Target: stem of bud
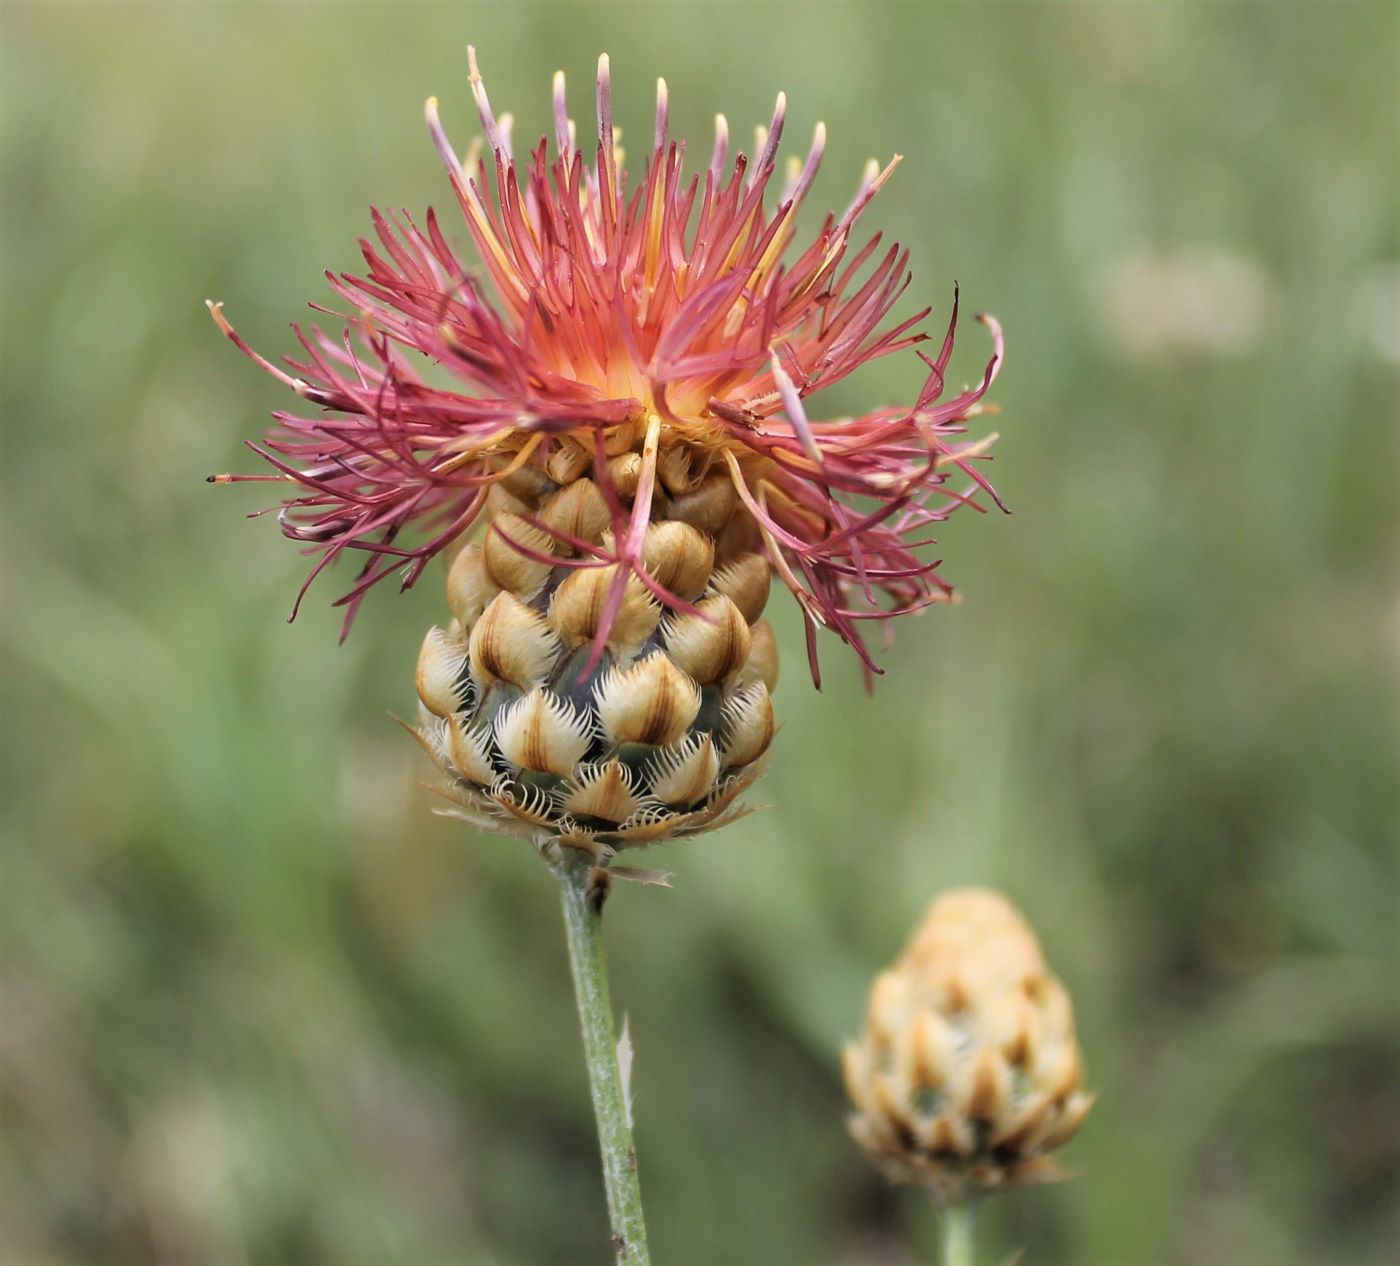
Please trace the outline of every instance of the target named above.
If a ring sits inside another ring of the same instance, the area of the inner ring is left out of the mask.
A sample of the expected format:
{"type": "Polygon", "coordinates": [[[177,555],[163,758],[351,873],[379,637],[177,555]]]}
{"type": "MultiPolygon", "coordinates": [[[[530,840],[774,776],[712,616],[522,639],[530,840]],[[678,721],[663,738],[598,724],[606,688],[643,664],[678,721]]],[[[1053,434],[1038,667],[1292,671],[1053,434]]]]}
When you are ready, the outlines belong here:
{"type": "Polygon", "coordinates": [[[606,975],[602,939],[600,894],[590,889],[591,862],[581,851],[565,848],[553,868],[560,884],[570,960],[598,1134],[615,1259],[618,1266],[650,1266],[627,1088],[618,1061],[617,1043],[606,975]]]}
{"type": "Polygon", "coordinates": [[[974,1266],[974,1230],[976,1207],[975,1201],[970,1198],[940,1207],[941,1245],[941,1266],[974,1266]]]}

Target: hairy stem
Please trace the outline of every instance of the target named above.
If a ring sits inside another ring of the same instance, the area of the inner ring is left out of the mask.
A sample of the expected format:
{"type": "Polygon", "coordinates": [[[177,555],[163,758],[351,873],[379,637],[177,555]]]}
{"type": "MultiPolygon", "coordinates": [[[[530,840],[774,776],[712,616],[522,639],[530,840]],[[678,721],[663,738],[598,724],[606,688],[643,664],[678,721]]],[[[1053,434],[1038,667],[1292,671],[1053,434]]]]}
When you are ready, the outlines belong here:
{"type": "Polygon", "coordinates": [[[560,883],[570,960],[598,1134],[615,1259],[618,1266],[650,1266],[628,1099],[620,1068],[604,959],[599,895],[590,889],[591,862],[581,853],[566,848],[553,868],[560,883]]]}
{"type": "Polygon", "coordinates": [[[972,1199],[950,1204],[940,1210],[942,1254],[942,1266],[974,1266],[974,1228],[976,1207],[972,1199]]]}

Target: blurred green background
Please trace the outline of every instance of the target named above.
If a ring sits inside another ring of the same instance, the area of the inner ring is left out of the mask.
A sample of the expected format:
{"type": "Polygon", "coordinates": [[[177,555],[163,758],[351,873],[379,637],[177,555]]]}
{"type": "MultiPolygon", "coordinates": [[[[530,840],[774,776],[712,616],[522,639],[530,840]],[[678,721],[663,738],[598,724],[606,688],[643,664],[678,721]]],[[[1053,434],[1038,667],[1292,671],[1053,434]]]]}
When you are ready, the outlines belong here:
{"type": "MultiPolygon", "coordinates": [[[[983,1261],[1026,1247],[1026,1266],[1382,1264],[1400,1239],[1400,1021],[1396,998],[1396,409],[1400,338],[1394,7],[1341,3],[554,4],[4,4],[3,20],[3,853],[0,876],[0,1258],[7,1266],[581,1264],[607,1258],[592,1125],[551,881],[529,849],[431,816],[426,763],[386,715],[408,710],[421,631],[442,618],[438,581],[372,601],[342,649],[324,585],[293,627],[283,621],[304,565],[269,520],[244,521],[264,492],[206,487],[207,472],[257,464],[238,447],[285,397],[217,335],[201,303],[213,296],[263,351],[290,350],[286,322],[327,297],[320,270],[354,268],[369,204],[452,207],[420,110],[434,92],[459,142],[473,130],[463,45],[477,43],[495,107],[515,111],[522,138],[546,129],[550,72],[563,65],[584,96],[598,51],[610,50],[623,126],[645,136],[655,75],[668,77],[674,128],[704,151],[716,109],[744,136],[784,87],[798,145],[821,116],[832,130],[818,202],[843,207],[868,154],[907,156],[869,218],[913,247],[917,294],[944,310],[954,280],[1009,331],[994,477],[1015,514],[950,522],[942,547],[967,602],[903,624],[873,699],[835,643],[820,696],[805,682],[797,621],[781,606],[783,732],[759,798],[772,806],[722,834],[649,854],[675,872],[675,891],[624,889],[608,912],[614,995],[631,1016],[641,1159],[656,1261],[672,1266],[902,1266],[932,1259],[933,1214],[916,1192],[886,1190],[844,1137],[837,1046],[859,1023],[869,976],[894,955],[935,890],[968,880],[1002,885],[1025,907],[1077,1001],[1096,1108],[1067,1158],[1081,1177],[989,1208],[983,1261]]],[[[833,393],[834,410],[907,396],[916,364],[871,368],[833,393]]],[[[969,322],[954,376],[976,378],[987,344],[969,322]]]]}

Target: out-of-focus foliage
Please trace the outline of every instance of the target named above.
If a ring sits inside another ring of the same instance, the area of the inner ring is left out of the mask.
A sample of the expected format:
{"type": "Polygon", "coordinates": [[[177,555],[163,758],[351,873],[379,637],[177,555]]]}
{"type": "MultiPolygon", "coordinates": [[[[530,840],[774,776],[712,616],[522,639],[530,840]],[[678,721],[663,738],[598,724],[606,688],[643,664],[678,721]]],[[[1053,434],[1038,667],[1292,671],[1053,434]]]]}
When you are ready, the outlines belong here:
{"type": "MultiPolygon", "coordinates": [[[[354,268],[369,203],[453,209],[419,111],[436,92],[457,136],[471,131],[463,45],[477,42],[497,109],[514,109],[522,138],[546,129],[549,74],[563,64],[581,91],[607,48],[625,128],[645,135],[654,75],[668,77],[674,126],[703,149],[715,109],[741,134],[787,89],[796,139],[821,116],[832,126],[821,201],[843,207],[867,154],[906,156],[871,217],[914,249],[918,294],[943,311],[955,279],[1009,331],[995,477],[1015,516],[963,517],[943,540],[966,604],[905,622],[873,700],[835,645],[820,696],[802,679],[797,621],[786,619],[780,734],[760,813],[718,836],[651,855],[676,873],[675,891],[624,889],[608,912],[615,995],[631,1013],[643,1178],[657,1260],[675,1266],[889,1265],[927,1260],[932,1214],[916,1193],[889,1193],[845,1138],[837,1056],[874,970],[894,955],[931,892],[958,881],[1001,884],[1029,914],[1077,1001],[1096,1108],[1068,1157],[1076,1182],[1009,1198],[988,1217],[986,1257],[1025,1244],[1029,1266],[1388,1262],[1396,1242],[1400,1071],[1396,1006],[1395,421],[1400,312],[1393,93],[1397,32],[1391,5],[1077,3],[854,5],[7,4],[3,20],[3,791],[0,802],[0,1260],[17,1265],[502,1266],[603,1260],[605,1233],[589,1108],[550,879],[530,851],[431,816],[424,761],[386,715],[413,705],[412,665],[424,627],[442,618],[438,582],[374,599],[343,649],[323,589],[293,627],[282,621],[303,567],[249,489],[209,489],[205,473],[256,464],[237,444],[286,399],[216,335],[201,300],[218,297],[257,346],[290,349],[285,322],[325,296],[321,268],[354,268]]],[[[909,395],[917,364],[878,367],[839,389],[850,403],[909,395]]],[[[971,323],[954,368],[974,378],[987,349],[971,323]]]]}

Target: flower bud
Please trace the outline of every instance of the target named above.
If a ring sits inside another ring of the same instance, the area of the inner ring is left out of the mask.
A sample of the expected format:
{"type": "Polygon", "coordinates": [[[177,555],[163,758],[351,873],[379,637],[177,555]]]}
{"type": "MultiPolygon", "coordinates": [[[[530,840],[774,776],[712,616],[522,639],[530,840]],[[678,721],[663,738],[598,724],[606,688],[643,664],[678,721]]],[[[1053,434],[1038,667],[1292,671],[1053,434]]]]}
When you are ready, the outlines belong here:
{"type": "Polygon", "coordinates": [[[892,1179],[927,1185],[943,1200],[960,1200],[976,1194],[1061,1176],[1048,1156],[1078,1129],[1093,1100],[1082,1089],[1082,1069],[1068,994],[1047,968],[1034,934],[1008,900],[990,889],[962,889],[936,899],[900,960],[877,978],[871,990],[865,1031],[844,1052],[845,1081],[855,1112],[849,1123],[854,1138],[892,1179]]]}

